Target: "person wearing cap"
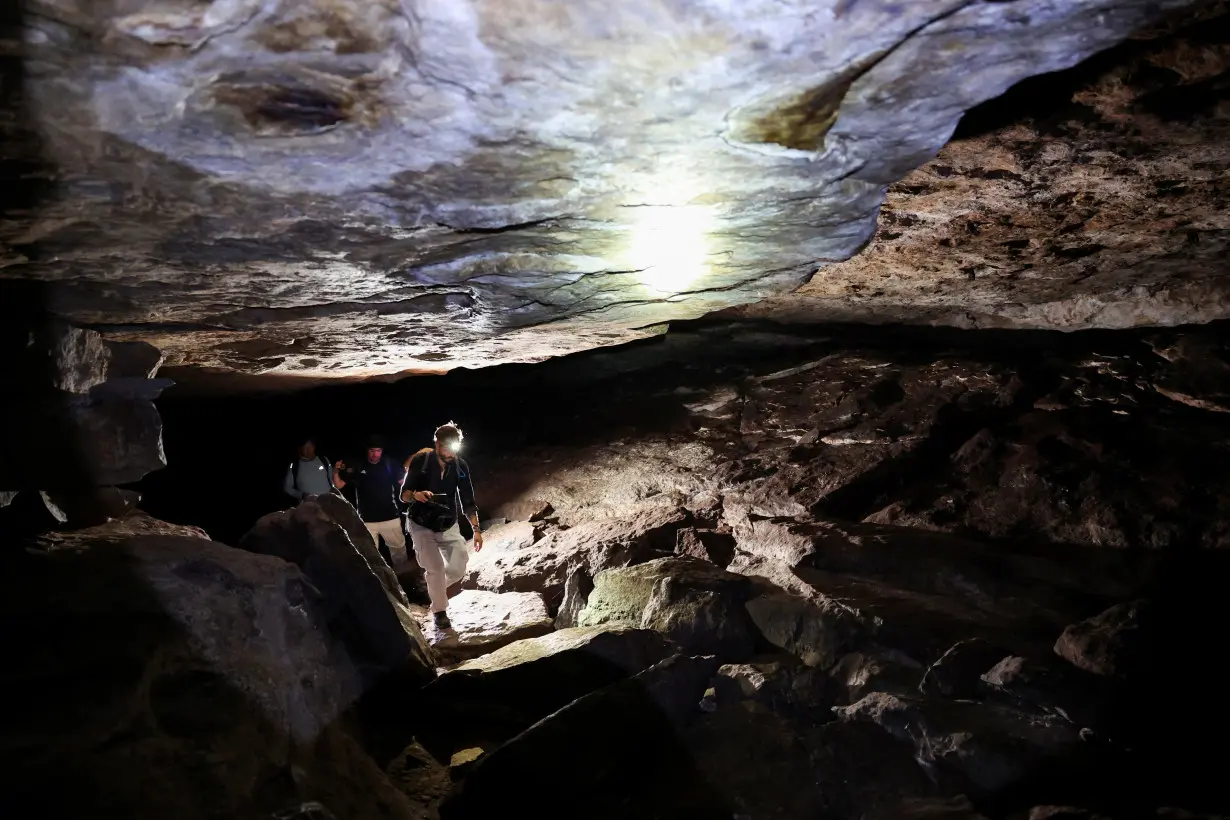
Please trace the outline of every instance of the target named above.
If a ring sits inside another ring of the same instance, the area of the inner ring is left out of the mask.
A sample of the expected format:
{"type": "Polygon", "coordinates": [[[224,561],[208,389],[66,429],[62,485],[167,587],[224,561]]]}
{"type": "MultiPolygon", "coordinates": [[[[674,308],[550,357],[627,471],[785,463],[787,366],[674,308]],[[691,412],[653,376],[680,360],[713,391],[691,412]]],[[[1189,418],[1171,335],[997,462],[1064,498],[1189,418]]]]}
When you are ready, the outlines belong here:
{"type": "Polygon", "coordinates": [[[400,498],[410,505],[408,526],[417,561],[424,571],[436,627],[447,630],[451,625],[447,614],[448,588],[464,578],[469,557],[465,540],[460,533],[459,520],[463,513],[469,518],[474,532],[474,551],[482,550],[483,540],[469,467],[458,455],[464,434],[454,422],[435,429],[434,447],[422,449],[407,460],[405,477],[400,498]]]}
{"type": "Polygon", "coordinates": [[[368,442],[365,462],[357,467],[348,467],[343,460],[335,463],[333,473],[333,483],[340,491],[348,484],[353,484],[355,507],[378,547],[380,538],[384,538],[394,569],[398,569],[408,563],[405,538],[401,520],[401,509],[398,503],[399,492],[404,478],[404,469],[392,460],[384,456],[384,441],[378,436],[373,436],[368,442]]]}

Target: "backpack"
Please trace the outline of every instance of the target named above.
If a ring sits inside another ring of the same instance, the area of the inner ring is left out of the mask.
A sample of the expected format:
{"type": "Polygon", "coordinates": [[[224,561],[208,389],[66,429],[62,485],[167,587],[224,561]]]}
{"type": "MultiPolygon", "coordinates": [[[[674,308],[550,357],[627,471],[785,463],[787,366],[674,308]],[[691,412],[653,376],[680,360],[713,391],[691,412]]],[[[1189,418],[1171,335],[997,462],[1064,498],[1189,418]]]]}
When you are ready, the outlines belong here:
{"type": "MultiPolygon", "coordinates": [[[[303,459],[296,457],[292,463],[291,468],[293,485],[295,489],[300,489],[298,484],[299,470],[303,459]]],[[[315,461],[319,461],[330,477],[332,476],[331,468],[326,459],[322,456],[318,455],[315,461]]]]}

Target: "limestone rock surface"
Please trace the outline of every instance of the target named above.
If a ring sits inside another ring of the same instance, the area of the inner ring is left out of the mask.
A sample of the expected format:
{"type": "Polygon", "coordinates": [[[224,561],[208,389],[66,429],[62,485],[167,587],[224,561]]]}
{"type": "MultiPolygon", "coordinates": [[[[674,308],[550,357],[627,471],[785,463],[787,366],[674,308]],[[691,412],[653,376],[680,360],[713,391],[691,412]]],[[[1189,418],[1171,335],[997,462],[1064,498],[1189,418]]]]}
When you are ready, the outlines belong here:
{"type": "MultiPolygon", "coordinates": [[[[960,176],[995,183],[983,200],[989,210],[1038,181],[1052,214],[1089,212],[1072,241],[1043,219],[1045,253],[1067,260],[1049,284],[1012,289],[1031,278],[991,246],[917,275],[892,268],[893,288],[879,287],[876,272],[836,268],[872,238],[886,187],[930,160],[952,135],[964,112],[1031,75],[1067,69],[1190,0],[1122,0],[894,3],[841,0],[640,0],[619,4],[541,0],[238,0],[96,3],[85,0],[28,0],[25,27],[4,45],[23,60],[23,88],[9,104],[2,135],[22,187],[1,231],[0,277],[40,282],[47,306],[59,316],[103,330],[109,339],[151,341],[173,366],[300,379],[372,376],[537,359],[659,333],[662,324],[792,291],[819,270],[818,293],[861,315],[890,302],[908,319],[939,304],[989,313],[1018,302],[1024,322],[1042,299],[1063,305],[1033,320],[1051,326],[1173,320],[1188,309],[1206,318],[1225,314],[1225,301],[1202,274],[1223,244],[1221,223],[1142,203],[1157,191],[1213,196],[1225,152],[1183,155],[1191,182],[1157,187],[1182,175],[1157,159],[1141,184],[1114,182],[1116,141],[1055,147],[1033,132],[952,156],[935,203],[920,208],[936,226],[995,223],[995,214],[973,215],[960,176]],[[929,295],[967,267],[993,288],[938,296],[929,295]],[[1167,241],[1136,252],[1109,239],[1120,216],[1133,227],[1128,244],[1160,231],[1167,241]],[[1062,169],[1086,156],[1087,178],[1059,181],[1062,169]],[[1104,269],[1080,258],[1094,245],[1106,246],[1104,269]],[[1157,307],[1102,308],[1114,298],[1149,301],[1157,307]],[[1134,200],[1121,208],[1095,204],[1121,192],[1134,200]],[[1165,261],[1171,247],[1191,264],[1165,261]]],[[[1218,64],[1196,58],[1165,62],[1169,90],[1194,96],[1220,76],[1218,64]]],[[[1122,107],[1106,93],[1087,105],[1114,128],[1122,107]]],[[[897,191],[881,236],[911,215],[897,191]]],[[[1154,88],[1137,99],[1162,124],[1167,108],[1154,88]]],[[[1223,134],[1198,124],[1188,130],[1200,139],[1223,134]]],[[[996,243],[1021,240],[987,224],[996,243]]]]}
{"type": "Polygon", "coordinates": [[[276,557],[255,554],[207,540],[198,533],[137,515],[91,529],[42,538],[37,547],[5,562],[0,610],[6,624],[3,686],[15,696],[4,705],[6,730],[0,745],[0,808],[7,817],[33,811],[49,818],[95,814],[139,818],[263,817],[314,801],[335,816],[411,820],[413,811],[347,729],[346,714],[363,693],[362,679],[344,643],[329,630],[328,604],[300,569],[276,557]]]}
{"type": "Polygon", "coordinates": [[[518,640],[537,637],[552,631],[554,626],[541,595],[530,592],[497,593],[481,590],[464,590],[449,601],[448,614],[452,626],[445,631],[435,627],[428,608],[418,607],[419,625],[432,643],[433,652],[442,665],[450,665],[486,654],[518,640]]]}
{"type": "Polygon", "coordinates": [[[291,510],[265,515],[241,541],[239,546],[252,552],[276,556],[297,565],[326,598],[330,627],[346,644],[357,667],[362,671],[365,685],[373,686],[385,675],[404,675],[408,681],[426,682],[434,676],[433,654],[392,571],[384,564],[369,536],[352,541],[350,531],[333,516],[345,510],[358,519],[350,505],[320,503],[310,497],[291,510]]]}

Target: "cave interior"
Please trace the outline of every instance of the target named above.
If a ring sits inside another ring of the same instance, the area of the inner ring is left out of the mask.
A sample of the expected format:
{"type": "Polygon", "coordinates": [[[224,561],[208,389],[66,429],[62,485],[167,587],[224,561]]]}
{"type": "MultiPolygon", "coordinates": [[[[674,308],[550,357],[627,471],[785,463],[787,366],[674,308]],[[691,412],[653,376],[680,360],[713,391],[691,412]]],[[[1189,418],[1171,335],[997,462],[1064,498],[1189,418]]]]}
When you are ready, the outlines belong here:
{"type": "Polygon", "coordinates": [[[0,812],[4,817],[220,820],[454,820],[566,813],[613,820],[1105,820],[1230,818],[1223,747],[1230,711],[1211,688],[1230,624],[1230,207],[1230,1],[958,0],[918,4],[865,0],[159,0],[23,0],[0,13],[0,339],[0,608],[4,623],[0,812]],[[458,424],[479,526],[458,515],[461,547],[445,548],[397,513],[403,547],[376,531],[355,477],[379,435],[393,493],[444,422],[458,424]],[[352,466],[340,490],[286,494],[294,466],[352,466]],[[450,578],[445,622],[435,615],[434,572],[450,578]]]}

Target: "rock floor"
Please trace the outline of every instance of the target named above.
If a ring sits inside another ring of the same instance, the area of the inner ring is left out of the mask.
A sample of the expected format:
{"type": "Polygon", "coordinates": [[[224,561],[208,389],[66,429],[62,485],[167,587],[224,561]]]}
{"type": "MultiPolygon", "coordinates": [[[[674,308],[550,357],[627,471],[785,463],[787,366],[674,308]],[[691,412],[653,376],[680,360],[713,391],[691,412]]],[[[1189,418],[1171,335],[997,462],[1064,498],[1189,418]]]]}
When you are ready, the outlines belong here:
{"type": "MultiPolygon", "coordinates": [[[[493,524],[450,606],[453,630],[435,630],[412,577],[388,571],[352,507],[329,495],[265,516],[231,547],[137,511],[99,527],[53,532],[2,556],[0,616],[15,625],[2,680],[15,692],[0,753],[0,795],[43,800],[51,817],[103,810],[132,818],[275,817],[313,800],[337,817],[472,819],[569,806],[591,818],[886,820],[890,818],[1227,817],[1221,761],[1207,743],[1230,730],[1210,669],[1230,616],[1221,603],[1230,572],[1225,536],[1230,365],[1217,327],[1024,349],[837,344],[765,334],[754,357],[712,365],[713,330],[677,336],[674,348],[641,350],[632,376],[572,382],[571,405],[504,405],[499,408],[525,435],[477,466],[493,524]],[[525,481],[527,459],[544,467],[525,481]]],[[[573,379],[567,362],[541,378],[573,379]]]]}

